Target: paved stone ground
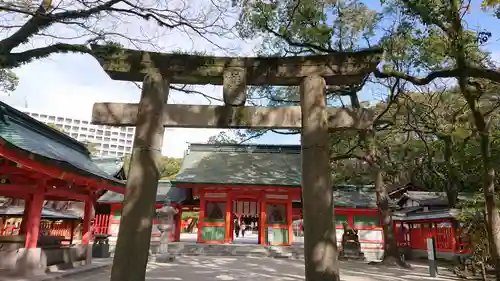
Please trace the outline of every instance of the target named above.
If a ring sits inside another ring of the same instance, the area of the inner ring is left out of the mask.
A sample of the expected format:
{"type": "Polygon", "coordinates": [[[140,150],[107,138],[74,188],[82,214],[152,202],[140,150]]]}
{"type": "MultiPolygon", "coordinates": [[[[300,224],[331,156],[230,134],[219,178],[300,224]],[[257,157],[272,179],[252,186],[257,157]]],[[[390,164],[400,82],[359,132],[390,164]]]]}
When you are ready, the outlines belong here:
{"type": "MultiPolygon", "coordinates": [[[[238,257],[231,258],[215,257],[180,257],[170,264],[149,263],[147,271],[147,281],[201,281],[252,280],[295,281],[304,280],[304,264],[298,261],[264,258],[238,257]]],[[[442,269],[443,276],[436,278],[429,277],[426,266],[417,266],[410,270],[403,270],[394,268],[378,267],[362,263],[348,262],[341,262],[341,281],[380,281],[385,280],[389,281],[442,280],[460,280],[442,269]]],[[[109,281],[110,269],[84,273],[76,276],[60,279],[66,281],[109,281]]]]}

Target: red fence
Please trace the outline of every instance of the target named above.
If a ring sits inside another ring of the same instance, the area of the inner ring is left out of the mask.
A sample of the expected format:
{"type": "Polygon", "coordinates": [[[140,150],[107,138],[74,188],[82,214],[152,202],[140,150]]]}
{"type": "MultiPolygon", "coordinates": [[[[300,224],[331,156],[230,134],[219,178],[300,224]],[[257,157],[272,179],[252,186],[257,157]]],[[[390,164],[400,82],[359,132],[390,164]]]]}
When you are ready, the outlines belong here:
{"type": "Polygon", "coordinates": [[[398,247],[405,248],[419,249],[426,250],[427,248],[427,238],[433,237],[435,240],[437,252],[467,252],[468,248],[463,245],[459,235],[459,230],[453,229],[452,226],[440,227],[438,223],[408,223],[404,222],[402,227],[400,222],[395,222],[395,229],[398,245],[398,247]]]}
{"type": "Polygon", "coordinates": [[[93,230],[93,234],[96,235],[105,235],[109,234],[110,229],[110,221],[111,215],[109,214],[96,214],[94,219],[93,230]]]}
{"type": "Polygon", "coordinates": [[[40,233],[44,236],[62,236],[69,240],[72,238],[72,234],[73,226],[72,228],[73,221],[44,221],[40,223],[40,233]]]}

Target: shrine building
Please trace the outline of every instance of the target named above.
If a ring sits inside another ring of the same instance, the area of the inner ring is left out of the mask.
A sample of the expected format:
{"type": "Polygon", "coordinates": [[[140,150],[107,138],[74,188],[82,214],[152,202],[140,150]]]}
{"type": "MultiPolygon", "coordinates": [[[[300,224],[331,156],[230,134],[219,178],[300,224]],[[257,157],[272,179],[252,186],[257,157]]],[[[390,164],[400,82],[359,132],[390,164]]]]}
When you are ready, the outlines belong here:
{"type": "MultiPolygon", "coordinates": [[[[185,189],[190,202],[186,204],[182,201],[177,203],[181,211],[187,206],[199,205],[199,216],[197,238],[198,243],[220,244],[225,243],[237,243],[234,232],[235,219],[245,216],[257,217],[257,239],[254,244],[287,246],[304,241],[301,226],[302,211],[301,196],[301,147],[297,145],[247,145],[225,144],[191,144],[185,156],[180,171],[172,182],[176,189],[185,189]],[[269,236],[273,236],[270,242],[269,236]]],[[[337,226],[337,240],[340,245],[344,224],[359,231],[360,241],[364,250],[377,252],[377,256],[383,252],[383,239],[381,223],[376,204],[376,196],[372,187],[338,186],[334,187],[335,215],[337,226]]]]}
{"type": "Polygon", "coordinates": [[[89,243],[92,238],[92,221],[94,214],[93,207],[98,197],[107,190],[123,194],[125,190],[124,183],[103,171],[93,162],[85,145],[11,107],[0,101],[0,199],[7,204],[2,213],[2,218],[16,216],[21,218],[19,225],[10,225],[7,231],[2,230],[0,237],[0,271],[13,271],[17,274],[35,274],[44,272],[48,266],[65,264],[66,265],[81,261],[89,262],[92,256],[89,243]],[[73,229],[68,231],[52,227],[44,230],[45,220],[53,227],[54,220],[79,220],[74,216],[65,216],[43,207],[49,201],[82,202],[83,215],[78,244],[73,239],[73,229]],[[22,212],[19,206],[9,208],[11,200],[23,200],[22,212]]]}

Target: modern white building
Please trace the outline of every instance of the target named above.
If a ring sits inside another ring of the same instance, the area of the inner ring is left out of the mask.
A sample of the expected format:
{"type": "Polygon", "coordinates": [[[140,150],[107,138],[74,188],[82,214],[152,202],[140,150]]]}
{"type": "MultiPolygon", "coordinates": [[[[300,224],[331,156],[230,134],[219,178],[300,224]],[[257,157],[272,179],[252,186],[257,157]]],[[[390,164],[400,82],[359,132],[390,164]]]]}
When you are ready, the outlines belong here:
{"type": "Polygon", "coordinates": [[[96,154],[100,156],[123,156],[131,154],[135,132],[135,127],[115,127],[91,124],[90,121],[53,115],[35,111],[25,108],[16,108],[39,121],[46,124],[53,124],[62,130],[71,137],[83,143],[92,143],[96,154]]]}

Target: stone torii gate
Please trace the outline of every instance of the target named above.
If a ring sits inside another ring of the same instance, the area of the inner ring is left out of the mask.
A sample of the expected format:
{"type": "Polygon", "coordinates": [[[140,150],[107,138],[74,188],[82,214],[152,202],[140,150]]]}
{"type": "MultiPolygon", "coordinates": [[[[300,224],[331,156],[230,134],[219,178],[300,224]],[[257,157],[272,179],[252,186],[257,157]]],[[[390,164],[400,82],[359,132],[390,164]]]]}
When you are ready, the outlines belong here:
{"type": "Polygon", "coordinates": [[[132,81],[144,81],[139,104],[107,103],[96,103],[93,108],[92,123],[113,126],[137,126],[130,169],[111,278],[111,281],[144,280],[150,240],[151,224],[159,175],[158,166],[165,127],[200,128],[244,128],[301,129],[302,155],[302,192],[304,214],[306,277],[307,281],[338,280],[336,232],[333,213],[333,201],[329,154],[328,130],[371,129],[375,114],[365,109],[339,108],[326,108],[325,85],[347,85],[358,84],[369,74],[374,71],[380,61],[382,52],[378,49],[347,53],[342,52],[326,55],[278,58],[274,57],[242,58],[166,54],[95,45],[91,47],[104,70],[113,80],[132,81]],[[300,86],[300,106],[278,107],[274,108],[245,106],[247,85],[263,85],[300,86]],[[223,85],[223,106],[166,104],[168,98],[169,84],[208,84],[223,85]]]}

